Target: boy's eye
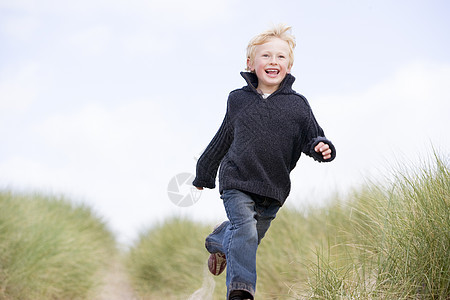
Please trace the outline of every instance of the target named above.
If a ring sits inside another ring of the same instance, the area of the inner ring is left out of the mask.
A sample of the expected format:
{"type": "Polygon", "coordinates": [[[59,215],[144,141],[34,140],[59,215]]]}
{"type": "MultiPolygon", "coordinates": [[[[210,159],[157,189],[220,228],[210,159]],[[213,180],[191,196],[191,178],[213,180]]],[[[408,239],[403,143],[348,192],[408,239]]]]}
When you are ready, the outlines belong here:
{"type": "Polygon", "coordinates": [[[270,55],[266,54],[261,55],[264,57],[270,57],[268,56],[270,55]]]}

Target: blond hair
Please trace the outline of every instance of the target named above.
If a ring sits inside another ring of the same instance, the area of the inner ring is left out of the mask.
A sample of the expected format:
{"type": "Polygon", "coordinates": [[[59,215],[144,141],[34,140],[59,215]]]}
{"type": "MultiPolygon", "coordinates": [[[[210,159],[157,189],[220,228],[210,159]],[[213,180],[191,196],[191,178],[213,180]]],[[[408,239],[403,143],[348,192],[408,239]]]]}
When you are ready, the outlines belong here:
{"type": "MultiPolygon", "coordinates": [[[[289,59],[288,68],[292,67],[294,60],[294,51],[296,44],[295,38],[291,32],[292,27],[285,24],[278,24],[267,30],[259,34],[251,39],[247,47],[247,59],[251,62],[253,62],[256,54],[256,46],[261,45],[267,42],[273,38],[279,38],[287,42],[289,46],[289,59]]],[[[246,70],[251,71],[248,66],[246,70]]]]}

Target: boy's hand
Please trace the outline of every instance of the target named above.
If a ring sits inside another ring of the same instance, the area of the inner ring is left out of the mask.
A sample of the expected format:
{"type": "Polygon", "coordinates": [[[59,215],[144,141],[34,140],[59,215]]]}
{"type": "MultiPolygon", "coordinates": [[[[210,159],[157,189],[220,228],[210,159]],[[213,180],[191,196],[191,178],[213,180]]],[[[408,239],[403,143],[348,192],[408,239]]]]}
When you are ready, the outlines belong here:
{"type": "Polygon", "coordinates": [[[332,157],[331,156],[332,151],[329,147],[329,145],[322,142],[320,142],[315,146],[314,150],[318,153],[321,153],[323,157],[324,161],[332,157]]]}
{"type": "Polygon", "coordinates": [[[201,190],[203,190],[203,187],[196,187],[196,189],[201,190]]]}

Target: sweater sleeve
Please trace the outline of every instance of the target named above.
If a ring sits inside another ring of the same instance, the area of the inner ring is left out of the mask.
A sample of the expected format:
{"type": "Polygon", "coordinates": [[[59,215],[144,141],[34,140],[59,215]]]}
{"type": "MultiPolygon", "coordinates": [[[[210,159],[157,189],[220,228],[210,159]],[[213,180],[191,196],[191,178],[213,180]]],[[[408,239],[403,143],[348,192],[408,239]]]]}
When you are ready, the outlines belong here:
{"type": "Polygon", "coordinates": [[[223,157],[225,156],[231,144],[233,135],[229,120],[228,111],[219,129],[197,162],[196,171],[196,176],[192,184],[197,187],[215,188],[215,181],[218,169],[223,157]]]}
{"type": "Polygon", "coordinates": [[[336,151],[335,147],[331,141],[326,138],[323,129],[320,127],[313,114],[311,110],[310,113],[308,125],[308,129],[306,133],[305,138],[303,143],[302,152],[311,157],[315,160],[319,162],[329,162],[333,160],[336,156],[336,151]],[[331,158],[325,160],[322,155],[314,150],[315,146],[321,142],[328,144],[331,150],[331,158]]]}

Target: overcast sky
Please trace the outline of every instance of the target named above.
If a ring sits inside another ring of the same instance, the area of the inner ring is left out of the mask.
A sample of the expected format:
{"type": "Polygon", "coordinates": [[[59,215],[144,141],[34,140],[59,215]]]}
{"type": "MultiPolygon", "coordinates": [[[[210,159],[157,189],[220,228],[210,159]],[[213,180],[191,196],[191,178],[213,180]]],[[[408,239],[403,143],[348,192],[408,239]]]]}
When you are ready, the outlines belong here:
{"type": "Polygon", "coordinates": [[[228,92],[246,84],[239,74],[245,67],[245,49],[250,38],[274,24],[282,22],[291,25],[297,41],[293,74],[297,79],[293,88],[308,99],[320,124],[337,148],[337,159],[331,164],[319,164],[303,156],[292,174],[292,191],[287,203],[294,205],[320,203],[335,191],[343,193],[368,178],[384,176],[391,166],[401,160],[413,163],[430,154],[432,145],[448,158],[450,146],[448,130],[450,126],[450,1],[441,0],[352,0],[285,1],[183,0],[88,0],[66,1],[0,0],[0,188],[61,194],[89,204],[105,219],[121,241],[128,243],[142,230],[173,215],[184,216],[213,223],[226,217],[216,189],[202,192],[198,202],[187,208],[178,207],[170,201],[167,191],[171,178],[181,173],[194,173],[196,160],[216,132],[223,119],[228,92]]]}

